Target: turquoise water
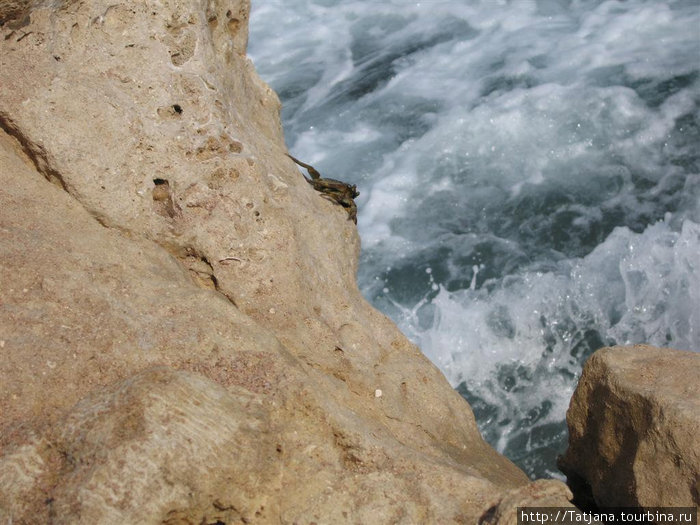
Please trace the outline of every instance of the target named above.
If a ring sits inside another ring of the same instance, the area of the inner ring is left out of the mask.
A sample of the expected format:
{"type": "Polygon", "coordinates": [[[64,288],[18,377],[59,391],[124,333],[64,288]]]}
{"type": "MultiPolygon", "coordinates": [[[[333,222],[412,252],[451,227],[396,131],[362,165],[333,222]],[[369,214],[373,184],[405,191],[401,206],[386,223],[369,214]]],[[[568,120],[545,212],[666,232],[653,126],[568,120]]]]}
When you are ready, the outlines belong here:
{"type": "Polygon", "coordinates": [[[281,95],[287,144],[294,155],[316,166],[325,175],[359,185],[359,229],[363,244],[359,280],[364,295],[398,324],[472,404],[485,438],[534,477],[559,476],[554,459],[566,447],[565,413],[584,360],[600,345],[639,343],[700,350],[700,9],[699,1],[480,1],[253,0],[249,53],[262,77],[281,95]]]}

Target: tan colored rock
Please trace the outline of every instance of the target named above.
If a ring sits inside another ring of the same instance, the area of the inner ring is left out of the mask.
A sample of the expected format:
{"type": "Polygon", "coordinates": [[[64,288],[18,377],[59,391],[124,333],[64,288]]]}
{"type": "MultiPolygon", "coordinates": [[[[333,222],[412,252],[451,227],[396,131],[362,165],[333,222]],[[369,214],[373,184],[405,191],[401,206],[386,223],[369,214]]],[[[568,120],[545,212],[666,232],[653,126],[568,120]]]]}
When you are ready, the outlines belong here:
{"type": "Polygon", "coordinates": [[[9,501],[9,507],[16,512],[25,498],[31,498],[32,481],[48,485],[60,478],[45,499],[34,504],[47,509],[45,521],[39,513],[34,514],[35,523],[159,523],[164,521],[184,523],[217,522],[233,523],[255,517],[267,522],[278,512],[276,502],[258,488],[279,483],[281,463],[270,460],[280,455],[267,413],[253,394],[241,387],[231,386],[227,389],[196,374],[173,371],[166,367],[153,367],[112,387],[100,390],[80,401],[46,437],[10,455],[4,460],[17,468],[0,470],[5,486],[24,486],[28,491],[9,501]],[[22,469],[26,480],[20,480],[17,475],[22,469]]]}
{"type": "MultiPolygon", "coordinates": [[[[10,137],[0,132],[0,233],[2,306],[0,318],[0,385],[0,446],[0,520],[21,523],[131,523],[141,508],[140,523],[217,521],[242,516],[251,521],[309,522],[316,519],[367,523],[474,520],[500,491],[527,481],[525,475],[487,446],[476,433],[463,432],[457,444],[422,426],[395,435],[383,410],[396,411],[395,404],[443,400],[449,404],[453,391],[407,355],[401,378],[412,372],[424,387],[415,391],[399,384],[399,398],[387,388],[380,399],[371,392],[354,394],[343,379],[314,368],[289,353],[272,333],[249,318],[214,290],[200,287],[177,260],[156,244],[100,226],[70,195],[41,178],[10,137]],[[235,474],[252,461],[256,471],[278,473],[256,482],[260,505],[225,504],[246,488],[235,474]],[[213,438],[261,420],[265,430],[252,434],[234,457],[220,452],[233,442],[213,438]],[[246,403],[230,410],[229,420],[222,415],[222,387],[238,400],[245,393],[246,403]],[[164,383],[184,384],[154,395],[164,383]],[[178,485],[191,488],[183,504],[178,485]],[[273,436],[275,454],[263,454],[273,436]],[[162,485],[164,471],[170,481],[171,494],[162,485]],[[175,369],[199,373],[182,376],[175,369]],[[206,426],[209,432],[186,430],[206,426]],[[176,451],[166,458],[162,449],[176,451]]],[[[443,422],[454,434],[474,424],[468,406],[457,397],[452,421],[443,422]]]]}
{"type": "Polygon", "coordinates": [[[587,485],[598,506],[695,506],[700,502],[700,355],[696,353],[638,345],[630,347],[614,347],[597,350],[586,363],[567,414],[569,433],[569,447],[560,465],[574,485],[587,485]]]}
{"type": "Polygon", "coordinates": [[[247,522],[473,523],[504,493],[529,483],[526,475],[482,441],[468,405],[396,327],[362,299],[355,282],[359,238],[345,211],[314,193],[285,153],[276,95],[257,77],[245,55],[249,3],[241,1],[94,2],[16,2],[0,16],[0,348],[0,521],[18,523],[156,523],[247,522]]]}
{"type": "Polygon", "coordinates": [[[565,484],[557,480],[538,480],[531,483],[508,491],[500,497],[499,501],[486,511],[479,520],[479,525],[515,525],[528,522],[519,513],[526,510],[522,507],[547,508],[555,508],[562,511],[562,517],[554,515],[550,521],[560,524],[574,523],[583,521],[570,515],[575,513],[581,517],[576,507],[569,502],[573,496],[571,492],[565,484]]]}
{"type": "MultiPolygon", "coordinates": [[[[425,370],[425,360],[385,317],[369,307],[355,286],[359,238],[345,211],[314,192],[286,154],[278,116],[279,103],[275,94],[258,78],[245,55],[248,3],[240,1],[192,2],[168,0],[155,9],[143,2],[68,2],[57,8],[37,8],[31,12],[31,24],[17,30],[3,28],[0,52],[3,88],[0,92],[0,124],[19,140],[41,173],[75,198],[100,224],[151,240],[168,249],[202,286],[214,288],[246,314],[274,332],[290,351],[312,366],[347,381],[350,391],[363,394],[379,388],[396,398],[403,380],[385,383],[380,379],[405,368],[407,387],[420,398],[424,382],[411,370],[416,362],[425,370]],[[378,380],[368,380],[368,369],[374,369],[378,380]]],[[[394,432],[412,431],[427,416],[421,405],[403,401],[390,407],[394,432]]],[[[454,402],[464,408],[456,395],[453,402],[434,403],[429,428],[453,428],[454,402]]],[[[433,368],[427,375],[436,380],[441,374],[433,368]]]]}

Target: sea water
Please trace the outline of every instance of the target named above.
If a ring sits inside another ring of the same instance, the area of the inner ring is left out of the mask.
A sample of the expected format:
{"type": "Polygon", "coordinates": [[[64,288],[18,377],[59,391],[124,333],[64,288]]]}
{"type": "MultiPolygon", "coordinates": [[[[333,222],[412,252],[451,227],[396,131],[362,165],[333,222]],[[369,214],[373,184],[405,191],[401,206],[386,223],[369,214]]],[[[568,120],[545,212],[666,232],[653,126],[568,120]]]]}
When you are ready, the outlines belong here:
{"type": "Polygon", "coordinates": [[[565,413],[585,359],[604,345],[640,343],[699,351],[700,347],[700,1],[500,0],[253,0],[249,52],[259,73],[279,94],[289,150],[325,175],[357,185],[362,250],[359,281],[364,294],[379,309],[390,315],[472,405],[485,438],[534,477],[557,476],[556,456],[566,448],[565,413]]]}

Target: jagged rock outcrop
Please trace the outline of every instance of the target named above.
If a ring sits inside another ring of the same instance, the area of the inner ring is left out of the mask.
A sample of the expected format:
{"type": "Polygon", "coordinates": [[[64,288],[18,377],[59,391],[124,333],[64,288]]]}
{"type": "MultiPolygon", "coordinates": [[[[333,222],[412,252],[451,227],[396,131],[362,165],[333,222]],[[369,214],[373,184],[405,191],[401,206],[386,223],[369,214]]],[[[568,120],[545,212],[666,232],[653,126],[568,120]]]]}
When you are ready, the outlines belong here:
{"type": "Polygon", "coordinates": [[[549,521],[563,525],[585,521],[583,514],[573,505],[567,505],[566,502],[573,498],[572,493],[557,480],[538,480],[527,485],[507,491],[501,498],[499,502],[484,513],[479,521],[479,525],[517,525],[533,521],[549,521]],[[534,512],[544,509],[554,509],[563,511],[561,515],[555,513],[546,520],[523,519],[522,511],[532,512],[536,508],[534,512]]]}
{"type": "Polygon", "coordinates": [[[560,464],[573,486],[584,496],[592,497],[593,503],[603,507],[690,507],[700,503],[700,370],[700,355],[696,353],[639,345],[630,347],[614,347],[598,350],[587,361],[567,413],[569,432],[569,446],[560,464]]]}
{"type": "Polygon", "coordinates": [[[314,193],[285,153],[277,97],[257,76],[245,55],[249,4],[241,0],[95,2],[10,2],[0,8],[0,353],[0,520],[16,523],[312,523],[474,522],[496,505],[507,515],[507,495],[528,486],[526,475],[482,441],[468,405],[393,324],[364,301],[355,283],[359,238],[345,211],[314,193]]]}

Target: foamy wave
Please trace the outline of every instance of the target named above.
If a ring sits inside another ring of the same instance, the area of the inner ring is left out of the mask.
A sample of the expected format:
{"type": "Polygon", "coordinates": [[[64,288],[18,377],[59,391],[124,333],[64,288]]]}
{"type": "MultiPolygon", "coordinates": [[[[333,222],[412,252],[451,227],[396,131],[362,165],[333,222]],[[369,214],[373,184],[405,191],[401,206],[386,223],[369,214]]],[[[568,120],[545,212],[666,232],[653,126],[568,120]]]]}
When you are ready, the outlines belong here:
{"type": "Polygon", "coordinates": [[[359,279],[365,296],[399,323],[473,405],[485,436],[532,474],[554,474],[556,452],[565,444],[564,412],[583,362],[598,346],[636,342],[700,350],[700,276],[698,270],[700,207],[700,69],[697,58],[700,11],[696,0],[618,2],[483,1],[268,0],[253,3],[250,50],[260,74],[281,94],[286,138],[295,155],[314,164],[323,174],[357,184],[360,190],[358,225],[363,243],[359,279]]]}

